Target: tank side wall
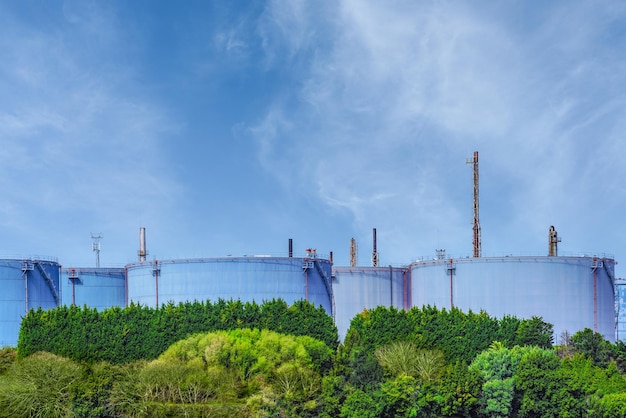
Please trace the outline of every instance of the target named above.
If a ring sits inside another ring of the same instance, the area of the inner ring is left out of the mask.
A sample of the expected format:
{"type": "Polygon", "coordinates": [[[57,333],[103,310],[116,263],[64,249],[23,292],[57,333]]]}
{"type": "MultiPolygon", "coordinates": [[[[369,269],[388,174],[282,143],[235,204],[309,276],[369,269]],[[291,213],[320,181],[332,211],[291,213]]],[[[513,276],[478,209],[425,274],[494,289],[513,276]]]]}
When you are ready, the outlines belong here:
{"type": "Polygon", "coordinates": [[[100,310],[116,306],[122,307],[125,306],[125,273],[124,269],[88,269],[80,268],[75,270],[74,273],[77,279],[70,279],[70,270],[64,269],[62,272],[62,300],[63,304],[68,306],[72,304],[72,300],[74,295],[74,304],[78,306],[86,306],[100,310]]]}
{"type": "Polygon", "coordinates": [[[0,346],[16,346],[18,338],[21,321],[26,312],[27,298],[28,293],[28,309],[35,309],[40,308],[49,309],[57,306],[52,290],[40,270],[36,266],[36,262],[40,265],[52,282],[57,293],[60,294],[60,266],[54,262],[33,260],[33,269],[27,272],[27,284],[22,268],[23,262],[19,260],[0,260],[0,280],[3,290],[0,294],[0,346]]]}
{"type": "Polygon", "coordinates": [[[336,310],[335,319],[339,333],[340,341],[344,339],[351,322],[354,317],[365,309],[372,309],[378,306],[393,307],[403,310],[404,302],[404,291],[405,269],[382,267],[375,268],[355,267],[335,267],[333,271],[333,286],[336,310]]]}
{"type": "Polygon", "coordinates": [[[616,285],[615,291],[616,293],[617,323],[616,339],[622,341],[626,341],[626,279],[617,279],[615,283],[616,285]]]}
{"type": "MultiPolygon", "coordinates": [[[[591,258],[568,258],[556,257],[516,258],[512,257],[501,259],[455,259],[455,273],[453,277],[452,296],[454,306],[466,311],[471,310],[475,312],[484,310],[492,316],[500,318],[505,315],[514,315],[520,318],[539,316],[554,325],[555,343],[563,330],[572,333],[585,328],[594,328],[594,282],[591,258]]],[[[413,305],[420,306],[427,304],[449,307],[450,281],[443,271],[444,263],[418,263],[413,266],[413,305]]],[[[604,272],[598,270],[596,280],[597,329],[610,341],[614,341],[614,313],[611,281],[604,272]]]]}
{"type": "MultiPolygon", "coordinates": [[[[331,305],[329,296],[316,268],[303,269],[303,258],[271,258],[262,258],[189,260],[177,261],[164,261],[160,263],[160,271],[158,279],[158,293],[159,305],[170,301],[174,303],[197,300],[239,299],[243,302],[254,301],[260,304],[264,301],[281,298],[290,304],[298,300],[305,299],[323,307],[330,314],[331,305]]],[[[156,280],[152,273],[153,264],[128,265],[128,291],[129,301],[152,306],[156,305],[156,280]]],[[[328,261],[320,260],[321,269],[330,275],[330,265],[328,261]]]]}

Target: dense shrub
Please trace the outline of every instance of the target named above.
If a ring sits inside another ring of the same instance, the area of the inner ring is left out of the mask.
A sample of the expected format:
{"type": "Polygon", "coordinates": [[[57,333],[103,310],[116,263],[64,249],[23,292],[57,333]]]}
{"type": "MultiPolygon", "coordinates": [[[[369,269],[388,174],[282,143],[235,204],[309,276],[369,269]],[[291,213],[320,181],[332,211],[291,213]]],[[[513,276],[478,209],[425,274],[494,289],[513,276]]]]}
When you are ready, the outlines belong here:
{"type": "Polygon", "coordinates": [[[143,359],[154,359],[175,342],[195,333],[242,328],[262,328],[295,335],[307,335],[325,342],[330,347],[334,349],[338,346],[338,333],[332,319],[323,309],[305,301],[299,301],[290,306],[281,300],[273,300],[261,304],[219,300],[215,303],[202,302],[166,304],[157,309],[133,304],[126,308],[115,307],[99,312],[94,308],[70,306],[64,306],[49,310],[30,310],[22,322],[18,342],[18,353],[21,358],[39,351],[47,351],[79,361],[93,362],[105,361],[115,364],[122,364],[143,359]]]}
{"type": "Polygon", "coordinates": [[[442,351],[448,361],[461,360],[468,364],[481,352],[489,347],[492,342],[499,341],[506,347],[511,348],[515,344],[525,344],[538,345],[545,348],[551,347],[552,335],[552,326],[537,317],[520,320],[514,317],[507,316],[499,320],[490,316],[486,312],[474,313],[470,311],[466,313],[457,308],[440,310],[434,307],[426,306],[421,308],[415,307],[408,311],[398,310],[394,308],[379,307],[364,311],[353,318],[345,339],[342,361],[345,363],[358,352],[374,353],[379,347],[398,341],[412,342],[416,347],[429,350],[436,349],[442,351]]]}
{"type": "Polygon", "coordinates": [[[321,372],[328,372],[332,351],[324,343],[307,336],[294,337],[265,330],[238,329],[193,335],[172,345],[157,359],[140,366],[133,374],[114,386],[111,398],[118,411],[127,415],[169,416],[173,411],[212,416],[221,414],[219,407],[231,406],[226,411],[234,415],[246,413],[255,416],[277,415],[294,416],[316,415],[317,401],[321,391],[321,372]]]}
{"type": "Polygon", "coordinates": [[[80,366],[71,360],[48,353],[38,353],[18,361],[0,378],[0,417],[62,417],[71,416],[71,409],[72,385],[80,376],[80,366]]]}
{"type": "Polygon", "coordinates": [[[7,347],[0,349],[0,375],[6,372],[15,361],[17,357],[17,349],[10,347],[7,347]]]}

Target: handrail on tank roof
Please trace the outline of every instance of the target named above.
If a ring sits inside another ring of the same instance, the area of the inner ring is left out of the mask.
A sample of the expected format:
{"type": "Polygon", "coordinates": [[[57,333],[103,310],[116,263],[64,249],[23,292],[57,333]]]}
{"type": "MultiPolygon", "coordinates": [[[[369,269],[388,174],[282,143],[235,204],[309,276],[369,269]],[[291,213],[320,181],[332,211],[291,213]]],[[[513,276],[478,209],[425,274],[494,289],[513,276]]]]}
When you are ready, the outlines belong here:
{"type": "Polygon", "coordinates": [[[28,255],[20,255],[12,254],[10,255],[0,255],[0,260],[17,260],[21,261],[25,260],[32,261],[42,261],[58,263],[58,259],[57,257],[41,255],[32,254],[28,255]]]}
{"type": "MultiPolygon", "coordinates": [[[[529,257],[546,258],[552,258],[556,259],[561,258],[594,258],[615,260],[614,254],[599,252],[583,252],[585,251],[576,252],[568,251],[570,252],[559,251],[558,256],[549,256],[545,253],[533,252],[509,253],[489,254],[482,253],[482,256],[478,259],[496,258],[500,259],[505,258],[525,258],[529,257]]],[[[420,262],[446,260],[454,259],[452,260],[473,259],[473,255],[467,254],[460,256],[446,254],[445,258],[437,258],[437,256],[423,256],[415,258],[412,262],[420,262]]]]}

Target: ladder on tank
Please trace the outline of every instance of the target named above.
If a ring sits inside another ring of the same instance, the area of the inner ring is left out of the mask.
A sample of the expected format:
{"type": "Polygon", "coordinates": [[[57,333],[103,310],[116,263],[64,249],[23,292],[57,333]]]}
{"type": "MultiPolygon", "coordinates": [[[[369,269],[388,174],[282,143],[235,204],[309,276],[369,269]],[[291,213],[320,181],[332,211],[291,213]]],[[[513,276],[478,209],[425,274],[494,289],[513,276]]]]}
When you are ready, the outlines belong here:
{"type": "Polygon", "coordinates": [[[331,315],[334,321],[335,319],[335,304],[334,295],[332,287],[332,283],[327,276],[321,266],[318,260],[314,257],[313,263],[324,284],[327,291],[329,295],[331,304],[331,315]]]}
{"type": "Polygon", "coordinates": [[[45,270],[42,265],[37,261],[33,261],[35,262],[32,262],[37,268],[46,282],[49,288],[54,299],[56,305],[59,306],[59,295],[54,283],[47,272],[45,270]]]}

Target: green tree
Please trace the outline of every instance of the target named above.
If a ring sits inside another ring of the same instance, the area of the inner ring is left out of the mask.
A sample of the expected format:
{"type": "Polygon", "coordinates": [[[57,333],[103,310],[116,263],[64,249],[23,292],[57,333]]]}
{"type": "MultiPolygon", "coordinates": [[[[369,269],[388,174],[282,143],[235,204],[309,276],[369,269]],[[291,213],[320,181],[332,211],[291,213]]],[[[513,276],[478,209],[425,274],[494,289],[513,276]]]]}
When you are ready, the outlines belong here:
{"type": "Polygon", "coordinates": [[[584,330],[576,332],[571,338],[574,349],[575,352],[588,357],[593,360],[594,365],[601,367],[606,367],[609,363],[612,350],[610,343],[604,339],[603,335],[588,328],[585,328],[584,330]]]}
{"type": "Polygon", "coordinates": [[[521,359],[529,352],[539,348],[526,346],[522,347],[516,346],[511,349],[505,347],[502,343],[497,342],[491,344],[490,348],[480,353],[474,360],[470,366],[470,370],[475,370],[479,372],[483,380],[482,393],[479,398],[480,412],[485,415],[491,417],[505,417],[510,415],[514,411],[515,381],[515,377],[521,359]]]}
{"type": "Polygon", "coordinates": [[[553,325],[544,321],[541,317],[534,316],[530,319],[522,320],[517,330],[516,345],[524,346],[524,345],[541,347],[542,348],[552,348],[554,340],[553,333],[553,325]]]}
{"type": "Polygon", "coordinates": [[[540,416],[547,417],[559,415],[558,390],[563,385],[556,370],[560,367],[560,360],[555,351],[535,348],[524,355],[521,359],[515,375],[515,387],[519,394],[520,400],[519,417],[535,417],[540,416]]]}
{"type": "Polygon", "coordinates": [[[470,370],[464,362],[458,360],[452,364],[447,365],[440,382],[439,389],[441,396],[441,408],[442,416],[468,417],[475,416],[476,408],[478,397],[482,387],[482,380],[479,370],[475,369],[470,370]]]}
{"type": "Polygon", "coordinates": [[[347,395],[346,399],[342,406],[340,416],[342,418],[374,418],[380,416],[379,406],[373,398],[367,393],[359,389],[356,389],[347,395]]]}

